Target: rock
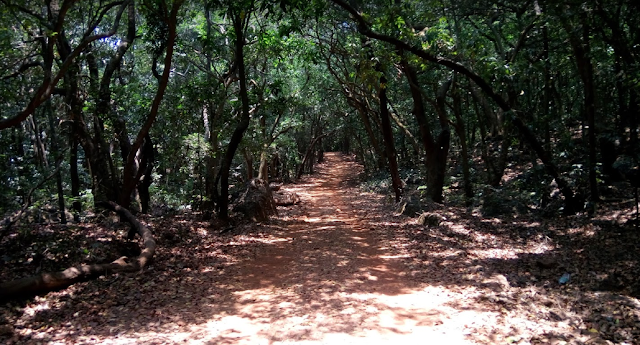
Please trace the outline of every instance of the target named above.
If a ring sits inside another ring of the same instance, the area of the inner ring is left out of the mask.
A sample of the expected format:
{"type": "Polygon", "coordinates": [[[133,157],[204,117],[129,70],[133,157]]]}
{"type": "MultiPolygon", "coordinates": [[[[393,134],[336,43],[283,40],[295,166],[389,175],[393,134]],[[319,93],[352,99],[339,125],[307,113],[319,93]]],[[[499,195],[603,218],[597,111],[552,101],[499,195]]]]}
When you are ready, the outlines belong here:
{"type": "Polygon", "coordinates": [[[413,217],[418,214],[422,213],[422,205],[418,197],[409,196],[405,198],[397,205],[396,212],[398,214],[407,215],[405,216],[413,217]]]}
{"type": "Polygon", "coordinates": [[[561,285],[567,284],[570,280],[571,278],[571,274],[567,273],[565,273],[558,279],[558,283],[561,285]]]}
{"type": "Polygon", "coordinates": [[[278,193],[274,193],[273,196],[274,201],[277,206],[289,206],[294,205],[300,203],[300,198],[296,193],[290,192],[280,192],[278,193]]]}
{"type": "Polygon", "coordinates": [[[276,207],[271,190],[266,182],[260,179],[254,179],[247,184],[247,189],[241,197],[238,203],[234,206],[233,210],[244,214],[245,218],[251,219],[255,221],[263,221],[268,220],[269,216],[277,213],[276,207]]]}
{"type": "Polygon", "coordinates": [[[418,223],[422,225],[429,226],[439,226],[442,220],[443,220],[441,216],[437,213],[425,212],[420,215],[418,219],[418,223]]]}

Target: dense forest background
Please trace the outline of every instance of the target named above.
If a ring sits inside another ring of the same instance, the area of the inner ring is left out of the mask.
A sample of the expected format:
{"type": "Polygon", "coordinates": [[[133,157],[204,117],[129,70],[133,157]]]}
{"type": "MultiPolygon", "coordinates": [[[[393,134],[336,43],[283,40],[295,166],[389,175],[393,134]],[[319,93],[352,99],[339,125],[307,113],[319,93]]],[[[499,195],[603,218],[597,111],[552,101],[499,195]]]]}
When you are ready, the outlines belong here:
{"type": "Polygon", "coordinates": [[[310,170],[325,150],[354,152],[372,176],[383,170],[398,202],[409,174],[419,182],[423,196],[433,201],[474,203],[486,188],[500,186],[514,161],[528,160],[518,186],[527,207],[540,208],[552,202],[550,195],[563,199],[563,212],[594,211],[611,181],[624,179],[637,165],[639,87],[637,3],[629,1],[564,2],[436,1],[354,2],[242,1],[238,2],[158,1],[56,1],[44,2],[2,0],[1,67],[1,214],[37,208],[62,222],[80,219],[99,202],[112,201],[136,212],[149,212],[151,205],[214,212],[226,220],[229,207],[242,183],[253,178],[291,180],[310,170]]]}

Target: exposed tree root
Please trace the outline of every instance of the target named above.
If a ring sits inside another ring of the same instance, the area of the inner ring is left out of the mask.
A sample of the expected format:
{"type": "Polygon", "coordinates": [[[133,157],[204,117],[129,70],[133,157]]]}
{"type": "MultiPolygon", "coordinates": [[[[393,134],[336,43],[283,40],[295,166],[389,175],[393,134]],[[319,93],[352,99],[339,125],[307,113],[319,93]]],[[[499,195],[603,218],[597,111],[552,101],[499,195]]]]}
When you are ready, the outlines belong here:
{"type": "Polygon", "coordinates": [[[67,287],[77,282],[89,280],[108,273],[131,272],[135,272],[143,269],[155,253],[156,243],[151,231],[138,221],[128,210],[113,202],[105,202],[100,205],[116,212],[130,223],[132,227],[143,239],[144,243],[144,247],[140,255],[135,258],[129,258],[124,256],[108,264],[83,265],[72,267],[60,272],[48,273],[42,273],[38,275],[24,278],[0,284],[0,300],[4,300],[17,297],[23,297],[60,289],[67,287]]]}

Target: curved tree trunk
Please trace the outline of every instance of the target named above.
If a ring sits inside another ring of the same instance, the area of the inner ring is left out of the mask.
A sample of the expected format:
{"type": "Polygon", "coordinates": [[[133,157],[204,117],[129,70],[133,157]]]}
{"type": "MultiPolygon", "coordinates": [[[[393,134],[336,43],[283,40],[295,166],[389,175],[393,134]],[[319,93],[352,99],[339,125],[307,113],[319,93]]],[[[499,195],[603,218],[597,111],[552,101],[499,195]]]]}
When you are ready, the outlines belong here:
{"type": "Polygon", "coordinates": [[[116,212],[130,223],[135,230],[143,239],[144,243],[144,247],[140,255],[135,258],[122,257],[110,264],[83,265],[72,267],[60,272],[50,273],[43,273],[38,275],[0,284],[0,299],[8,299],[16,297],[27,296],[47,292],[64,288],[77,282],[84,281],[109,273],[130,272],[137,272],[144,268],[154,255],[156,247],[156,243],[151,231],[141,223],[126,209],[112,202],[107,202],[100,205],[116,212]]]}
{"type": "Polygon", "coordinates": [[[174,44],[177,38],[177,17],[184,0],[179,0],[173,2],[169,16],[163,19],[167,25],[168,30],[163,73],[159,79],[158,88],[150,109],[149,114],[140,130],[139,130],[135,140],[130,147],[124,167],[122,189],[120,193],[120,200],[123,207],[128,208],[131,201],[131,194],[135,189],[143,173],[135,171],[135,161],[138,151],[142,146],[145,139],[148,135],[151,128],[156,118],[167,87],[171,71],[174,47],[174,44]]]}
{"type": "Polygon", "coordinates": [[[392,44],[399,50],[407,51],[422,59],[439,65],[461,74],[473,81],[490,98],[500,107],[519,131],[524,139],[536,153],[538,157],[543,163],[545,169],[550,176],[555,179],[562,194],[565,198],[565,212],[570,213],[574,213],[582,208],[581,201],[575,195],[567,180],[561,176],[557,167],[551,158],[550,154],[546,152],[540,142],[530,128],[526,126],[522,119],[522,113],[512,108],[507,101],[496,92],[486,80],[463,65],[456,61],[439,56],[434,55],[429,52],[394,37],[386,35],[373,31],[368,21],[353,7],[346,2],[341,0],[331,0],[336,4],[341,7],[349,13],[357,24],[358,31],[362,34],[368,37],[392,44]]]}

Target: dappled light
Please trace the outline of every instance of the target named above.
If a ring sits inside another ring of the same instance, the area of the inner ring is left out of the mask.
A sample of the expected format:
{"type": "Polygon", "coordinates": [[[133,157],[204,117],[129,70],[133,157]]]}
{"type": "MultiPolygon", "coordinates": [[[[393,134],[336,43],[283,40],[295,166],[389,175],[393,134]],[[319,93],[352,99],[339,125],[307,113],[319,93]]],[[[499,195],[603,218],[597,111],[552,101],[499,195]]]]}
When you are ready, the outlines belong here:
{"type": "MultiPolygon", "coordinates": [[[[582,289],[589,274],[569,266],[586,251],[558,253],[563,240],[551,239],[547,224],[536,221],[509,222],[505,228],[454,208],[444,212],[448,220],[435,227],[425,227],[408,218],[393,213],[381,196],[360,192],[354,183],[359,170],[352,157],[339,154],[327,154],[327,162],[319,167],[317,173],[285,188],[300,194],[302,202],[298,206],[279,209],[280,215],[267,222],[239,224],[233,232],[220,234],[203,222],[179,215],[172,219],[146,219],[161,238],[156,261],[139,274],[107,275],[94,282],[78,284],[27,303],[15,323],[24,339],[49,342],[124,344],[140,343],[237,344],[275,344],[284,343],[313,344],[386,344],[396,342],[421,345],[425,341],[452,344],[489,344],[520,341],[587,341],[593,337],[596,318],[591,313],[593,303],[607,305],[615,322],[624,317],[638,323],[639,302],[632,297],[582,289]],[[571,271],[574,284],[560,285],[556,280],[564,271],[571,271]]],[[[588,251],[592,235],[588,229],[581,239],[576,237],[576,228],[567,227],[565,231],[578,241],[586,241],[583,249],[588,251]]]]}
{"type": "Polygon", "coordinates": [[[0,344],[398,344],[640,345],[640,57],[640,1],[313,1],[267,0],[42,1],[0,0],[0,211],[0,344]]]}

